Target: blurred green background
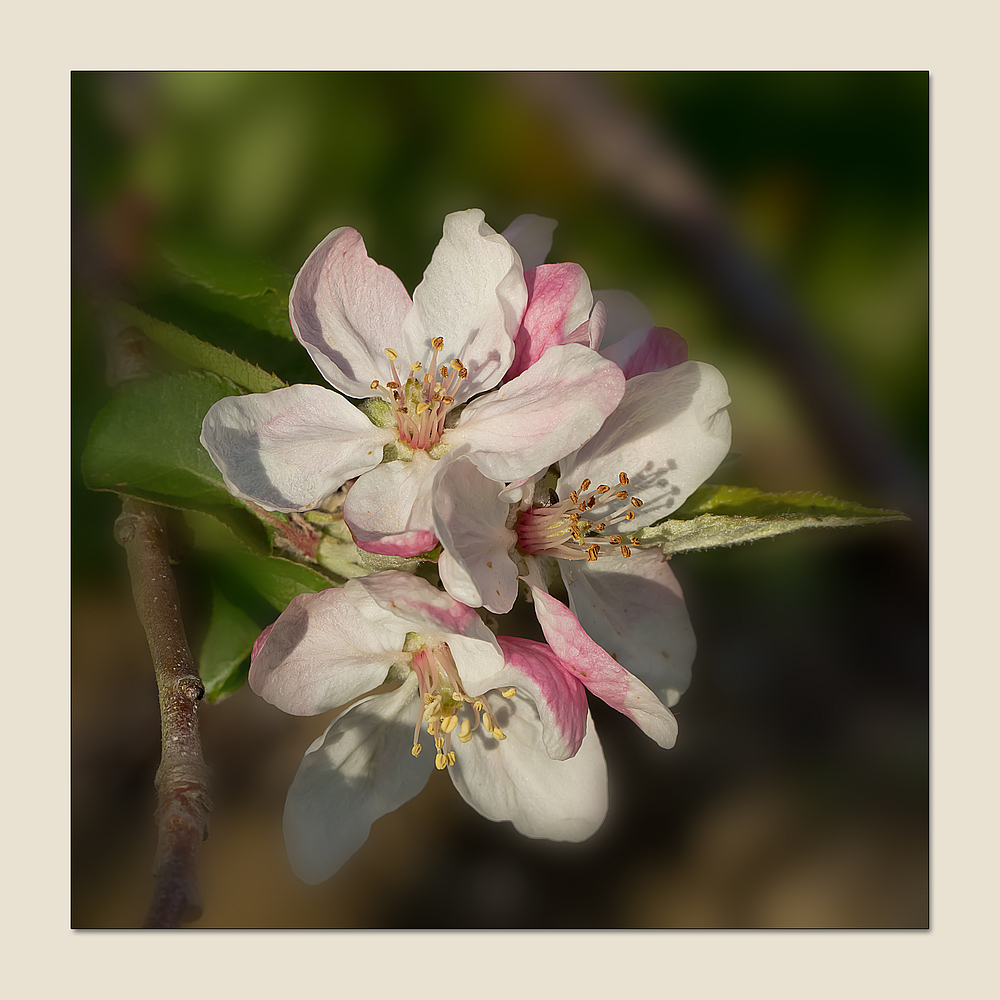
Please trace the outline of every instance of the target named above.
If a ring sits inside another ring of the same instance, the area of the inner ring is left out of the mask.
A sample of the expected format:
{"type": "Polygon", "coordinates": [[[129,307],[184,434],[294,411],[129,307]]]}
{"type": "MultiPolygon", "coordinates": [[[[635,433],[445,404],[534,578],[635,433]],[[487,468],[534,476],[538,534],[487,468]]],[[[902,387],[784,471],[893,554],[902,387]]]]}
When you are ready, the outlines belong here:
{"type": "MultiPolygon", "coordinates": [[[[926,525],[928,441],[928,77],[926,73],[74,73],[72,79],[74,265],[72,434],[77,461],[95,412],[109,399],[95,298],[124,297],[183,327],[186,307],[162,290],[157,248],[181,240],[264,259],[294,273],[317,242],[338,225],[358,228],[372,257],[396,271],[410,290],[418,283],[448,212],[478,206],[498,232],[524,211],[559,219],[550,260],[582,263],[594,288],[627,288],[688,341],[690,357],[715,364],[729,380],[736,459],[712,479],[770,490],[810,489],[911,514],[912,523],[795,534],[745,547],[676,557],[699,644],[694,683],[678,707],[679,744],[664,753],[613,712],[592,706],[608,759],[612,804],[607,824],[585,845],[535,843],[470,811],[440,774],[417,799],[375,825],[369,843],[328,884],[305,888],[289,873],[279,830],[284,794],[304,750],[326,720],[290,719],[244,690],[201,711],[206,759],[216,775],[215,811],[203,861],[204,927],[919,927],[928,924],[928,686],[926,525]]],[[[159,734],[155,684],[112,525],[120,505],[113,495],[88,492],[73,473],[73,926],[137,927],[148,903],[155,832],[152,817],[159,734]]],[[[244,353],[289,379],[321,381],[301,352],[263,358],[249,342],[244,353]]],[[[240,352],[241,326],[220,324],[217,342],[240,352]]],[[[197,643],[201,609],[194,603],[188,629],[197,643]]]]}

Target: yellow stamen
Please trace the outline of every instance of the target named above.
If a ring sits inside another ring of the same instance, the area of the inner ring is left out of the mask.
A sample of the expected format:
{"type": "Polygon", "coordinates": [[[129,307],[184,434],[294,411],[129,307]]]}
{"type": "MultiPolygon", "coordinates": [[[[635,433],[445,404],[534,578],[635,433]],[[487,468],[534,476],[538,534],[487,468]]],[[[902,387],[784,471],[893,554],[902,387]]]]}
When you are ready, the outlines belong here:
{"type": "Polygon", "coordinates": [[[432,346],[434,350],[439,351],[443,349],[444,341],[443,337],[438,336],[432,339],[432,346]]]}
{"type": "Polygon", "coordinates": [[[390,360],[394,361],[398,359],[398,353],[393,349],[388,347],[384,349],[384,353],[390,360]]]}
{"type": "Polygon", "coordinates": [[[504,698],[509,698],[513,697],[516,693],[516,688],[512,687],[502,691],[501,693],[504,698]]]}
{"type": "Polygon", "coordinates": [[[415,743],[412,748],[411,753],[415,758],[420,756],[421,750],[421,746],[419,743],[415,743]]]}

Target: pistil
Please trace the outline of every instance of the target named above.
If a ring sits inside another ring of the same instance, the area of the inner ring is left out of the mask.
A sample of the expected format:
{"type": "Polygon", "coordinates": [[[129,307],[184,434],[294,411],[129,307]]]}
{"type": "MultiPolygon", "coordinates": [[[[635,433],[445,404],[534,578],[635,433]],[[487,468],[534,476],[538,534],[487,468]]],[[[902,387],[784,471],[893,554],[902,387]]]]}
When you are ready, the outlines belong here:
{"type": "Polygon", "coordinates": [[[384,352],[389,361],[391,377],[384,385],[374,379],[370,387],[378,392],[392,405],[400,441],[413,448],[428,450],[441,441],[447,415],[453,404],[461,380],[468,377],[468,371],[459,357],[446,364],[438,364],[439,355],[445,345],[442,336],[432,339],[432,353],[429,369],[421,376],[423,364],[420,360],[410,363],[407,377],[403,380],[396,366],[399,355],[393,348],[385,348],[384,352]]]}

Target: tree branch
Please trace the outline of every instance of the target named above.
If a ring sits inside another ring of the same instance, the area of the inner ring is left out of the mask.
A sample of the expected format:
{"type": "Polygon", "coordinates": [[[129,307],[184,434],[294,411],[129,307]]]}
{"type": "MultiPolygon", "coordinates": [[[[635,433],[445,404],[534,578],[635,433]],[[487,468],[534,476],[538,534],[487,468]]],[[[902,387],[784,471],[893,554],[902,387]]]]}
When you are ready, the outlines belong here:
{"type": "Polygon", "coordinates": [[[155,867],[155,893],[143,926],[147,928],[178,927],[201,916],[202,908],[197,882],[201,842],[207,835],[210,808],[209,772],[202,755],[197,706],[205,691],[191,655],[183,627],[176,586],[169,562],[167,534],[161,511],[153,504],[125,497],[122,512],[115,524],[115,538],[126,550],[135,605],[147,637],[156,675],[161,717],[162,756],[155,780],[158,797],[156,816],[159,829],[155,867]]]}

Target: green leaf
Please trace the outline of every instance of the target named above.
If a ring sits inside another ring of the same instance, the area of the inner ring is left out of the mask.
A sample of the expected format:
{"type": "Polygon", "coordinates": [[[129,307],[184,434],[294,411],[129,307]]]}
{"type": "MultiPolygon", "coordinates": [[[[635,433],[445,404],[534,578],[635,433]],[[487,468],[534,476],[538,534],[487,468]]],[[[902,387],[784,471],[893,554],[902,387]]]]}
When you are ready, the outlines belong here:
{"type": "Polygon", "coordinates": [[[668,553],[725,546],[757,540],[809,527],[843,527],[909,519],[904,515],[895,511],[864,507],[858,504],[808,492],[765,493],[753,488],[706,484],[698,490],[670,517],[637,533],[642,545],[658,544],[668,553]]]}
{"type": "Polygon", "coordinates": [[[117,302],[112,308],[113,313],[121,320],[137,327],[148,337],[175,357],[192,367],[216,373],[253,392],[265,392],[286,386],[283,380],[232,353],[205,342],[173,325],[154,318],[132,306],[117,302]]]}
{"type": "Polygon", "coordinates": [[[205,687],[206,697],[213,702],[239,688],[245,680],[248,668],[248,658],[254,642],[261,631],[261,627],[240,608],[229,600],[213,579],[212,590],[212,613],[199,658],[199,672],[205,687]]]}
{"type": "Polygon", "coordinates": [[[269,551],[266,531],[256,516],[226,490],[222,477],[199,441],[203,417],[213,403],[238,391],[232,382],[211,373],[193,372],[142,379],[127,386],[98,413],[91,428],[82,463],[83,479],[90,489],[113,491],[182,509],[204,512],[225,523],[243,542],[259,551],[269,551]]]}
{"type": "Polygon", "coordinates": [[[292,276],[282,268],[197,243],[174,240],[162,253],[176,281],[197,287],[210,294],[201,300],[214,308],[285,339],[294,340],[288,317],[288,296],[292,283],[292,276]]]}
{"type": "Polygon", "coordinates": [[[222,558],[228,571],[236,575],[263,597],[279,612],[283,611],[290,601],[298,594],[323,590],[335,586],[338,582],[309,566],[276,556],[268,558],[253,555],[249,553],[230,553],[222,558]]]}

